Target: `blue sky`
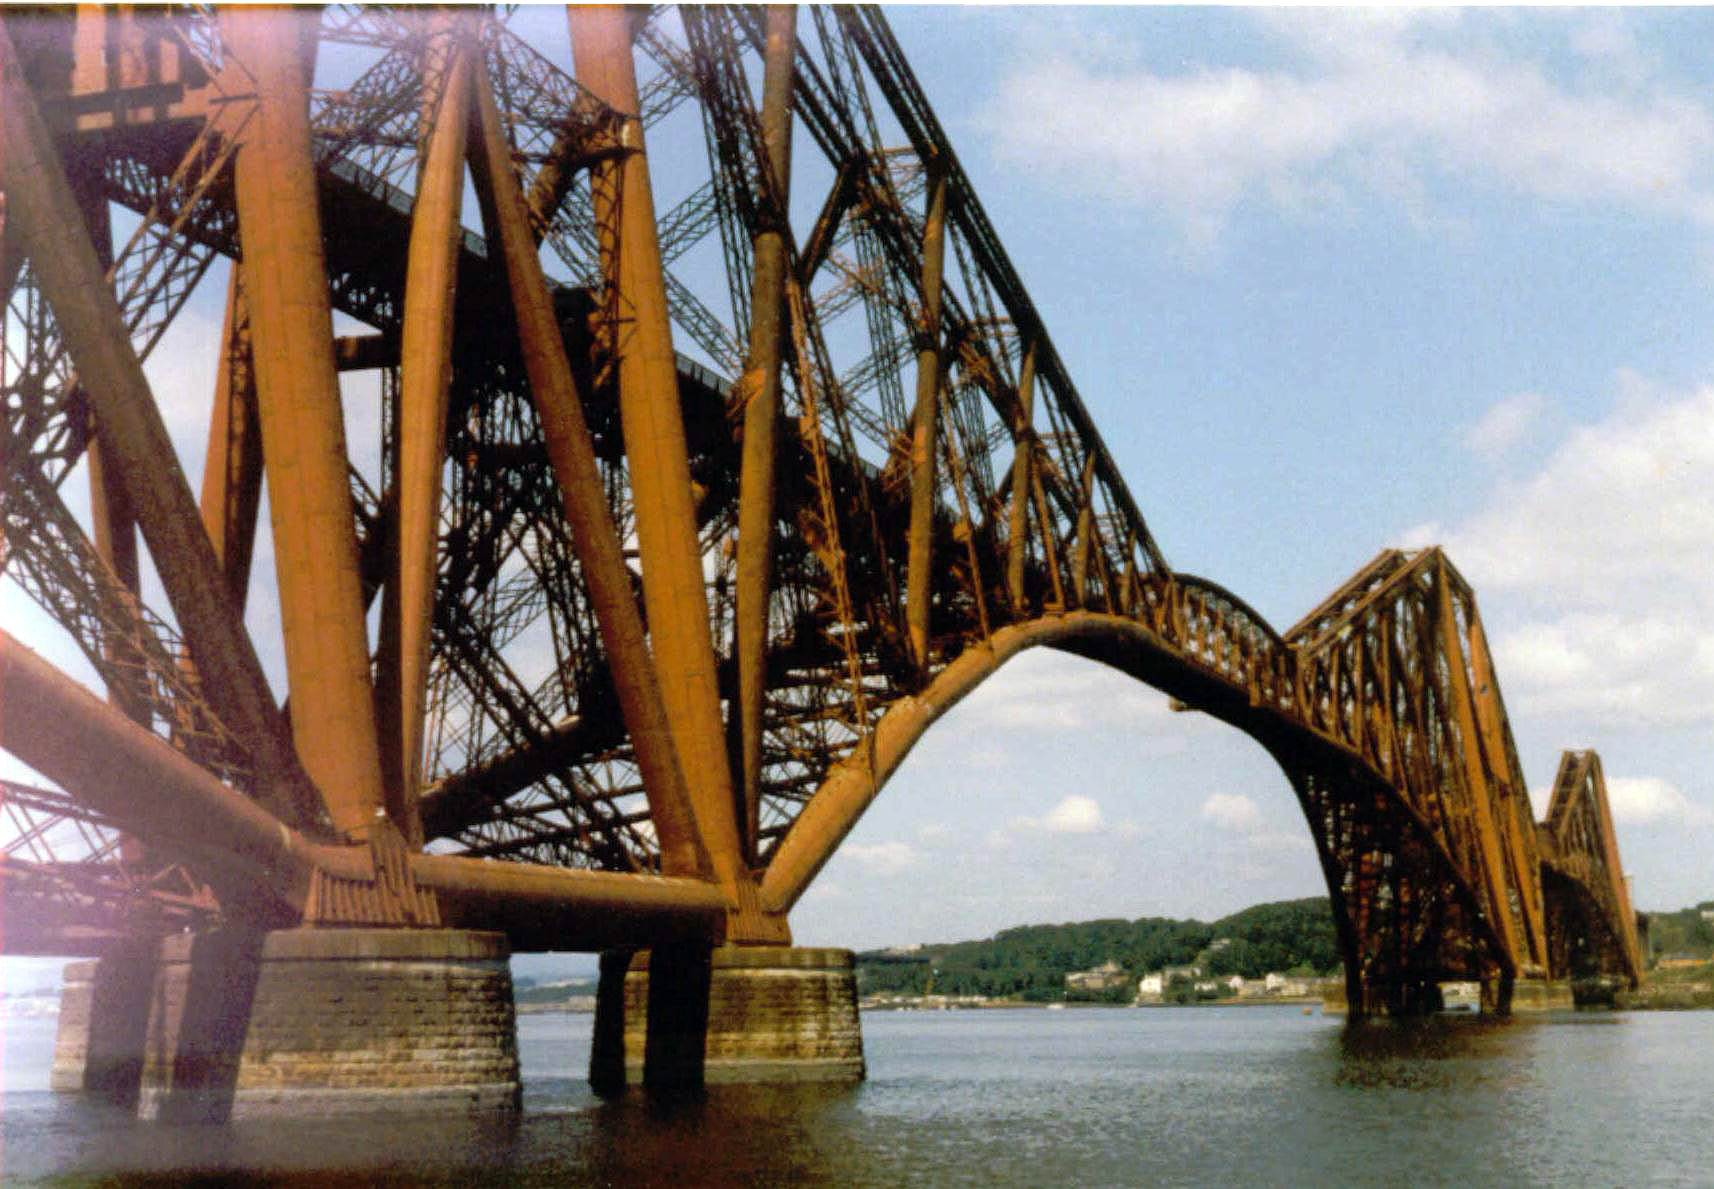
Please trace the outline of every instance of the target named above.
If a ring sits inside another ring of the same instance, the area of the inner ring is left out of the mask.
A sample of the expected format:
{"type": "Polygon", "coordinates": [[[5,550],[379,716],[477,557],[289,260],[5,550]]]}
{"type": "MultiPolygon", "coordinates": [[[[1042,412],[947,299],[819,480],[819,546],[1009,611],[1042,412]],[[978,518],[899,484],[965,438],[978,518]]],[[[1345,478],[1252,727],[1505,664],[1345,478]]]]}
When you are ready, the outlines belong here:
{"type": "MultiPolygon", "coordinates": [[[[1667,909],[1714,894],[1714,784],[1706,774],[1714,699],[1714,338],[1714,109],[1705,56],[1714,14],[1697,10],[1314,12],[1276,10],[891,8],[889,18],[1171,564],[1225,583],[1284,629],[1383,547],[1441,542],[1477,589],[1528,781],[1543,792],[1565,746],[1602,752],[1638,906],[1667,909]]],[[[793,921],[800,941],[857,945],[976,936],[1023,921],[1223,913],[1257,900],[1324,891],[1302,818],[1283,776],[1251,741],[1092,664],[1041,652],[1025,656],[936,726],[807,895],[793,921]]]]}
{"type": "MultiPolygon", "coordinates": [[[[1714,895],[1714,782],[1706,773],[1714,706],[1714,386],[1714,93],[1706,63],[1714,13],[1700,10],[1486,10],[1383,13],[1227,9],[892,8],[887,15],[1170,563],[1227,585],[1284,629],[1383,547],[1442,543],[1478,591],[1528,780],[1543,791],[1565,746],[1602,752],[1638,906],[1668,909],[1714,895]]],[[[1307,830],[1283,776],[1249,739],[1091,663],[1044,652],[1023,656],[941,722],[912,756],[793,914],[800,943],[863,946],[980,936],[1016,923],[1108,916],[1216,916],[1256,901],[1324,892],[1307,830]]],[[[196,483],[221,284],[171,331],[148,370],[196,483]]],[[[53,636],[13,586],[0,583],[0,621],[30,642],[53,636]]],[[[271,551],[259,550],[250,624],[260,640],[273,613],[271,551]]],[[[563,59],[563,22],[528,11],[545,52],[563,59]]]]}

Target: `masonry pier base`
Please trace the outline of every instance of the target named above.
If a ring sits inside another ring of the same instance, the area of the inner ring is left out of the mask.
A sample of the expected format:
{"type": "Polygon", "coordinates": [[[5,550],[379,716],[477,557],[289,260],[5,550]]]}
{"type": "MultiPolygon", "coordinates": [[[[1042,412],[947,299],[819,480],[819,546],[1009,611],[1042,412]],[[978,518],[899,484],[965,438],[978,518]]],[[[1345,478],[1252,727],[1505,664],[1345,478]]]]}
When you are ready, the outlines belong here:
{"type": "Polygon", "coordinates": [[[266,933],[232,930],[175,936],[68,966],[52,1078],[56,1091],[83,1092],[135,1109],[145,1118],[206,1121],[271,1114],[513,1110],[519,1102],[519,1077],[508,943],[503,934],[452,930],[296,929],[266,933]]]}
{"type": "Polygon", "coordinates": [[[639,1083],[660,1087],[720,1083],[858,1082],[865,1074],[852,952],[840,949],[772,946],[724,946],[712,950],[684,945],[635,954],[613,952],[603,955],[590,1074],[591,1085],[604,1093],[639,1083]]]}

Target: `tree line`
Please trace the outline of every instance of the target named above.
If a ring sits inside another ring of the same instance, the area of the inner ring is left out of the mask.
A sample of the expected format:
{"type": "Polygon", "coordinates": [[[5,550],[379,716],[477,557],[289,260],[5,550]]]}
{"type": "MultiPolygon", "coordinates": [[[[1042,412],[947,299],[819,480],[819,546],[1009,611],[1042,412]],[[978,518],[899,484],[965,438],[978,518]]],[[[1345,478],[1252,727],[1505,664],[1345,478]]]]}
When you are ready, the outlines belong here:
{"type": "Polygon", "coordinates": [[[871,951],[858,955],[859,990],[863,993],[978,995],[1046,1001],[1064,998],[1065,975],[1115,961],[1133,977],[1169,966],[1199,965],[1210,978],[1235,974],[1254,979],[1274,971],[1319,975],[1338,973],[1342,962],[1328,898],[1317,897],[1254,906],[1211,923],[1155,917],[1127,921],[1119,919],[1014,927],[987,939],[925,946],[907,951],[871,951]]]}

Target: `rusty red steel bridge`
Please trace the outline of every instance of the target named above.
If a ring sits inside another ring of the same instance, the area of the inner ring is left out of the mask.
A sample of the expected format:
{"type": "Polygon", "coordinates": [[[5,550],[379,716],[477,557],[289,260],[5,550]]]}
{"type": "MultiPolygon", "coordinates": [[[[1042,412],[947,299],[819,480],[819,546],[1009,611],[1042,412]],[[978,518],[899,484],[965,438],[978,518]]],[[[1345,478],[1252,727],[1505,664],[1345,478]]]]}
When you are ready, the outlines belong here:
{"type": "Polygon", "coordinates": [[[3,575],[61,629],[53,639],[0,634],[0,744],[42,779],[0,786],[4,952],[96,955],[116,941],[231,923],[499,929],[517,950],[788,943],[791,909],[915,743],[949,707],[1026,647],[1051,647],[1106,663],[1248,733],[1278,761],[1299,798],[1331,895],[1353,1011],[1406,1010],[1435,981],[1556,979],[1580,969],[1638,979],[1642,959],[1597,757],[1566,753],[1547,822],[1535,822],[1473,591],[1439,549],[1384,552],[1283,634],[1222,587],[1170,568],[1051,339],[881,12],[860,8],[572,9],[570,63],[552,61],[510,26],[510,9],[225,9],[192,4],[7,11],[0,17],[3,575]],[[145,364],[164,351],[202,352],[211,392],[151,381],[145,364]],[[167,427],[192,415],[207,429],[204,457],[180,459],[167,427]],[[73,645],[102,684],[92,692],[44,656],[73,645]],[[261,659],[283,653],[286,698],[277,698],[261,659]],[[196,332],[198,314],[224,290],[221,326],[196,332]]]}

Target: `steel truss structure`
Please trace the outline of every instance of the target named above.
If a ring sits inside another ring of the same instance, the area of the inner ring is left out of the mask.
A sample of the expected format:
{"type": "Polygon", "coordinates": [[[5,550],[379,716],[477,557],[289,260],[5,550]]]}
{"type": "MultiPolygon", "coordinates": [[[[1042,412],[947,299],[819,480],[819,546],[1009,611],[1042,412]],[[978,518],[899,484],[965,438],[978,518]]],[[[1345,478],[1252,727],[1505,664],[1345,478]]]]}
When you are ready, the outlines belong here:
{"type": "Polygon", "coordinates": [[[11,949],[237,913],[278,921],[488,922],[526,945],[645,944],[675,931],[781,941],[788,911],[917,738],[945,708],[1023,646],[1055,646],[1108,661],[1249,732],[1277,757],[1301,798],[1336,905],[1354,1008],[1401,1007],[1427,981],[1560,974],[1584,954],[1634,979],[1637,947],[1597,760],[1567,761],[1548,826],[1534,825],[1472,592],[1440,552],[1384,553],[1283,637],[1229,592],[1169,568],[883,16],[865,8],[572,9],[570,70],[520,36],[510,11],[435,9],[221,10],[195,5],[6,13],[0,45],[3,78],[4,576],[56,621],[106,688],[102,706],[6,637],[0,742],[64,791],[7,786],[3,804],[24,822],[4,855],[9,918],[64,922],[11,949]],[[193,495],[167,429],[194,395],[152,387],[143,365],[223,285],[224,312],[212,359],[200,493],[193,495]],[[96,740],[157,776],[142,790],[87,757],[96,740]],[[283,654],[283,706],[266,670],[283,654]],[[26,697],[59,715],[10,713],[26,697]]]}

